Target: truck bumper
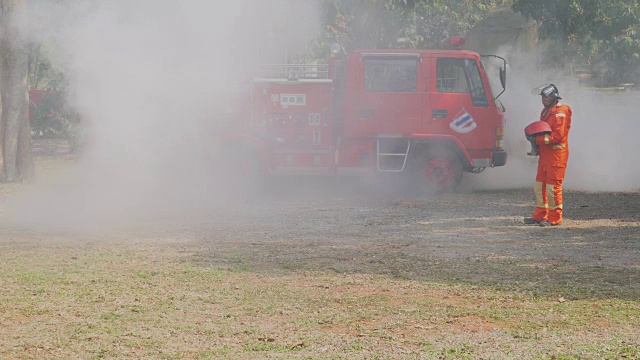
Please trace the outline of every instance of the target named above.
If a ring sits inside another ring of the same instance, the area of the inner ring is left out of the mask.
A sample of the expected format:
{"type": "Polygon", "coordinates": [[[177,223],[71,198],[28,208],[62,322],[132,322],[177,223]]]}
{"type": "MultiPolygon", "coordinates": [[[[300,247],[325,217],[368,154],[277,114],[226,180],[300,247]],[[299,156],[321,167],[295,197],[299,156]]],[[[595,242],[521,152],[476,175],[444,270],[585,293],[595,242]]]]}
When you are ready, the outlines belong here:
{"type": "Polygon", "coordinates": [[[493,153],[492,158],[492,166],[494,167],[503,166],[506,164],[508,155],[506,151],[502,149],[495,149],[491,152],[493,153]]]}

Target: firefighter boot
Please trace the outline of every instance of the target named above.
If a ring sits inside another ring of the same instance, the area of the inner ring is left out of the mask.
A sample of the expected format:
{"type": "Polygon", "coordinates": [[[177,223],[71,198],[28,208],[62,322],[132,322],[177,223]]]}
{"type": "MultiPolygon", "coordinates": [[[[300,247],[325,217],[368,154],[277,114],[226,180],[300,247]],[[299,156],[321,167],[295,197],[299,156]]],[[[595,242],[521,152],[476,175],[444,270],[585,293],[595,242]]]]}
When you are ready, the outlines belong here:
{"type": "Polygon", "coordinates": [[[526,217],[525,219],[524,217],[523,223],[526,225],[536,225],[542,223],[531,217],[526,217]]]}

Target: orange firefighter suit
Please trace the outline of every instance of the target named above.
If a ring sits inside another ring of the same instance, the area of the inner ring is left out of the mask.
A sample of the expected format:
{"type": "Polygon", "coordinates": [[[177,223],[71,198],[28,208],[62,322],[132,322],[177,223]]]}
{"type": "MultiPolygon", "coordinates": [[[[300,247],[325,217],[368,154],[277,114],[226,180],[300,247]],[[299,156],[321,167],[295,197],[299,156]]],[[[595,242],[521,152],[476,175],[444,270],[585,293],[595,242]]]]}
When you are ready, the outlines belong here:
{"type": "Polygon", "coordinates": [[[568,136],[571,125],[572,110],[570,106],[558,103],[556,105],[542,110],[540,120],[548,123],[552,130],[551,134],[541,135],[536,136],[536,143],[539,148],[539,160],[534,190],[536,198],[536,207],[532,218],[539,222],[547,221],[556,226],[562,222],[563,199],[562,190],[562,183],[564,179],[569,154],[568,141],[568,136]]]}

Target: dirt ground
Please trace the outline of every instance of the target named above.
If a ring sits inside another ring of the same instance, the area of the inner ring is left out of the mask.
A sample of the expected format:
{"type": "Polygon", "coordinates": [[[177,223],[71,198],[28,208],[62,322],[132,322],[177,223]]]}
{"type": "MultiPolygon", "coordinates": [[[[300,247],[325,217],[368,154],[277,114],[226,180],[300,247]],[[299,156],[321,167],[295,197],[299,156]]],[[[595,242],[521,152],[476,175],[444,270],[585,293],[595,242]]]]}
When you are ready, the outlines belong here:
{"type": "Polygon", "coordinates": [[[202,250],[198,255],[200,263],[232,266],[240,261],[244,266],[267,271],[304,270],[332,270],[337,272],[386,274],[405,279],[483,284],[538,293],[561,291],[572,297],[615,295],[637,299],[640,294],[640,193],[595,193],[567,192],[565,198],[565,221],[561,226],[552,228],[522,225],[522,218],[531,212],[533,199],[530,189],[456,194],[444,194],[427,198],[411,198],[351,193],[321,199],[290,194],[270,201],[239,206],[231,213],[220,213],[210,216],[209,220],[180,233],[197,241],[202,250]]]}

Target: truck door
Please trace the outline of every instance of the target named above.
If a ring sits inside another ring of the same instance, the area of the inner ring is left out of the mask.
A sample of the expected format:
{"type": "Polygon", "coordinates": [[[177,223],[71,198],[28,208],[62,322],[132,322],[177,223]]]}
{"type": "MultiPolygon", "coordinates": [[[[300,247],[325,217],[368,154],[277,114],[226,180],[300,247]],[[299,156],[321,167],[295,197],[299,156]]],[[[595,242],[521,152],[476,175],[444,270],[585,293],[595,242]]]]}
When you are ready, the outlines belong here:
{"type": "Polygon", "coordinates": [[[417,53],[362,53],[360,57],[360,63],[358,74],[358,83],[354,90],[356,95],[348,98],[354,103],[345,105],[348,109],[345,124],[345,136],[354,138],[375,137],[381,134],[407,134],[420,132],[422,127],[423,107],[424,100],[423,83],[420,75],[421,71],[421,55],[417,53]]]}
{"type": "Polygon", "coordinates": [[[490,92],[477,59],[462,54],[458,57],[453,55],[446,57],[435,57],[431,60],[434,65],[431,69],[430,83],[431,115],[431,132],[437,134],[448,134],[459,138],[468,150],[491,149],[494,145],[495,123],[493,119],[496,110],[491,108],[489,98],[490,92]]]}

